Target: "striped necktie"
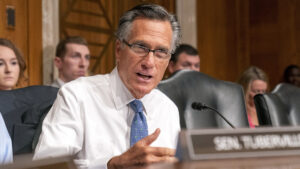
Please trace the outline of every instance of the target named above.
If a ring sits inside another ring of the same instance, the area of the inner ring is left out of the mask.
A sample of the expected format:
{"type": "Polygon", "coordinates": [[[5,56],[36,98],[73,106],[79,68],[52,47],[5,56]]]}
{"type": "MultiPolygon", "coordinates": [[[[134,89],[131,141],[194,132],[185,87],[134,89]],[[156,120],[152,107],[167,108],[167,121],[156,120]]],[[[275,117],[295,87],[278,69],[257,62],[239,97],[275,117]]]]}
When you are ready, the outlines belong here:
{"type": "Polygon", "coordinates": [[[141,101],[139,100],[135,100],[131,102],[130,101],[130,105],[133,110],[134,110],[135,114],[131,125],[130,142],[130,146],[133,146],[136,142],[145,137],[148,135],[148,128],[146,118],[143,113],[143,105],[141,101]]]}

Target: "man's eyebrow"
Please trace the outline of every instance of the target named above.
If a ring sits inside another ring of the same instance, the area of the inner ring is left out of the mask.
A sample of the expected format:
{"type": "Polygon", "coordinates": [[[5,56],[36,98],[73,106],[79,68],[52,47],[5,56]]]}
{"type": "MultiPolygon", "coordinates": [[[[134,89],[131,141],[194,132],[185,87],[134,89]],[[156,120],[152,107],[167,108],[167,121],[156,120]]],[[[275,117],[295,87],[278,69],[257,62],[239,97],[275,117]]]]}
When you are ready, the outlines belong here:
{"type": "Polygon", "coordinates": [[[192,64],[188,61],[184,61],[186,62],[183,62],[183,64],[187,64],[190,65],[192,64]]]}
{"type": "Polygon", "coordinates": [[[130,44],[135,44],[148,45],[145,41],[141,40],[137,40],[135,41],[134,41],[130,44]]]}
{"type": "MultiPolygon", "coordinates": [[[[146,46],[147,47],[151,46],[149,44],[142,40],[136,40],[130,43],[133,44],[140,44],[146,46]]],[[[155,47],[157,49],[164,49],[169,50],[168,47],[167,47],[163,45],[160,45],[155,47]]]]}
{"type": "Polygon", "coordinates": [[[76,52],[75,50],[73,54],[77,54],[81,55],[81,53],[77,51],[76,52]]]}
{"type": "Polygon", "coordinates": [[[171,50],[167,47],[165,46],[158,46],[157,49],[161,49],[169,51],[171,50]]]}

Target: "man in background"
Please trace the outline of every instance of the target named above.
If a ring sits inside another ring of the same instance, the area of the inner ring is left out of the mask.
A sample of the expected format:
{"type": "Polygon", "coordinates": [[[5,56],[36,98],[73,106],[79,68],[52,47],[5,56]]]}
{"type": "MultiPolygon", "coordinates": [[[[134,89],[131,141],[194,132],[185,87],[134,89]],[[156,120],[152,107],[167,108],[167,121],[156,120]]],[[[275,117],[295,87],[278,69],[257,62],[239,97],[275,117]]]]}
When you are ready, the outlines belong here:
{"type": "Polygon", "coordinates": [[[172,55],[168,66],[168,71],[172,74],[176,71],[184,69],[189,69],[197,71],[200,71],[200,57],[199,57],[197,49],[196,49],[190,45],[186,44],[182,44],[178,46],[175,51],[172,55]]]}
{"type": "Polygon", "coordinates": [[[294,85],[298,87],[300,87],[300,67],[297,65],[292,64],[287,67],[286,68],[284,71],[283,79],[285,83],[288,83],[294,85]]]}
{"type": "Polygon", "coordinates": [[[56,56],[54,60],[55,65],[58,69],[59,75],[58,73],[58,77],[51,85],[51,86],[60,88],[60,87],[66,83],[76,79],[79,77],[86,76],[87,74],[90,61],[90,52],[86,40],[81,37],[77,36],[72,36],[74,37],[68,37],[65,39],[59,42],[56,49],[56,56]]]}

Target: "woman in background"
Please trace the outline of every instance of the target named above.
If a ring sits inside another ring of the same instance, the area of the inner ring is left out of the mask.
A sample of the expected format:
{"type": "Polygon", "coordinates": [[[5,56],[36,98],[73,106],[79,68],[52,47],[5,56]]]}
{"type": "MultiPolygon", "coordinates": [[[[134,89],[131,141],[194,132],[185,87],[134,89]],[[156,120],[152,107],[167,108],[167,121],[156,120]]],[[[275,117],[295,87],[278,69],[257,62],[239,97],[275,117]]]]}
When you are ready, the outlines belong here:
{"type": "Polygon", "coordinates": [[[262,70],[254,66],[252,66],[249,68],[243,73],[238,82],[239,83],[243,86],[245,94],[245,100],[247,113],[248,117],[249,125],[252,128],[259,125],[256,109],[254,103],[254,96],[257,94],[262,94],[266,92],[268,88],[268,78],[265,72],[262,70]]]}
{"type": "MultiPolygon", "coordinates": [[[[10,90],[14,88],[20,80],[20,79],[24,77],[24,71],[26,67],[24,60],[20,52],[19,51],[12,42],[6,39],[0,38],[0,91],[3,90],[10,90]]],[[[11,163],[13,160],[12,146],[11,139],[9,135],[4,121],[0,111],[0,165],[2,164],[11,163]]]]}
{"type": "Polygon", "coordinates": [[[0,90],[10,90],[14,88],[20,80],[20,79],[24,77],[24,72],[26,68],[25,62],[20,52],[15,46],[12,42],[6,39],[0,38],[0,90]]]}

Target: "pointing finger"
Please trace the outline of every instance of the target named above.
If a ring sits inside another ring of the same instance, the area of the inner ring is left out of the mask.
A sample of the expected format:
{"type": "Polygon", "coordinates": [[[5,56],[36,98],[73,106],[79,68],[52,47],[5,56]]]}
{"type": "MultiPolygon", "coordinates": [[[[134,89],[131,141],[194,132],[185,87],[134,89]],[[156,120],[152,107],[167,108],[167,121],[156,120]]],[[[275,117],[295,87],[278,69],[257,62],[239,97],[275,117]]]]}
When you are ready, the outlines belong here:
{"type": "Polygon", "coordinates": [[[146,146],[148,146],[149,145],[157,139],[160,133],[160,129],[158,127],[153,133],[145,137],[137,142],[137,145],[146,146]]]}

